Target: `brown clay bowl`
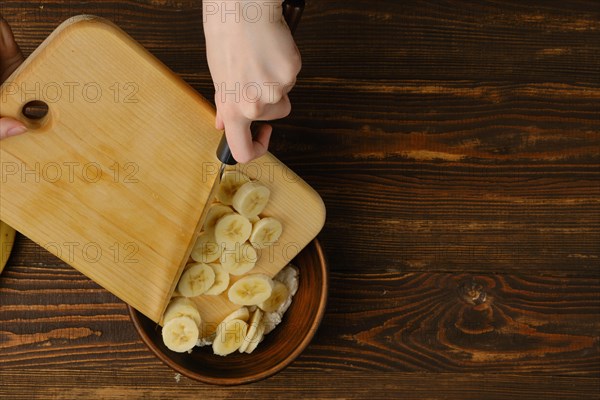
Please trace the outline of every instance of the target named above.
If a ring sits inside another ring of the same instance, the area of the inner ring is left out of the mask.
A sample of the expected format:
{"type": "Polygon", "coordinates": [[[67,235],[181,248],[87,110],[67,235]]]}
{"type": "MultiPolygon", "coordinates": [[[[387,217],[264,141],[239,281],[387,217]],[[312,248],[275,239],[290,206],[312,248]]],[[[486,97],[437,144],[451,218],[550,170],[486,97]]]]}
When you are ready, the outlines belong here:
{"type": "Polygon", "coordinates": [[[150,320],[129,306],[130,317],[142,340],[157,357],[174,370],[192,379],[211,384],[226,385],[235,385],[253,382],[272,376],[286,367],[305,349],[313,337],[322,319],[325,310],[328,288],[328,276],[326,260],[320,243],[315,239],[291,262],[299,268],[299,287],[291,305],[280,324],[270,333],[264,339],[253,353],[249,354],[234,353],[225,357],[214,355],[211,347],[195,348],[192,353],[176,353],[167,349],[162,340],[160,326],[150,320]]]}

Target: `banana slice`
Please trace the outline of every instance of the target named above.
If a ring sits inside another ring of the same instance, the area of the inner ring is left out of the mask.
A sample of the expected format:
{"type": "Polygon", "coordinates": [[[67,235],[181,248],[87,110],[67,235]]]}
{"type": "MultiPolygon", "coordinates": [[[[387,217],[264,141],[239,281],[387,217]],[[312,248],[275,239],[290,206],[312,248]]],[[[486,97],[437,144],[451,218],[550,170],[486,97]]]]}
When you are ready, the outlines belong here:
{"type": "Polygon", "coordinates": [[[248,218],[249,220],[253,225],[260,220],[260,218],[257,214],[256,216],[248,218]]]}
{"type": "Polygon", "coordinates": [[[184,297],[178,297],[171,300],[163,316],[163,325],[169,322],[170,320],[184,316],[187,317],[192,318],[198,327],[200,326],[201,322],[201,317],[199,312],[194,302],[184,297]]]}
{"type": "Polygon", "coordinates": [[[228,299],[235,304],[242,305],[256,305],[268,299],[271,295],[274,283],[271,278],[264,274],[251,274],[243,277],[233,284],[228,291],[228,299]]]}
{"type": "Polygon", "coordinates": [[[215,274],[215,279],[212,287],[203,294],[207,295],[218,295],[222,293],[226,290],[229,285],[230,277],[228,272],[219,264],[208,264],[213,270],[215,274]]]}
{"type": "Polygon", "coordinates": [[[191,350],[196,344],[199,338],[199,329],[195,322],[192,318],[186,316],[182,316],[170,320],[170,321],[165,324],[162,330],[162,336],[164,344],[172,351],[182,353],[191,350]]]}
{"type": "Polygon", "coordinates": [[[242,307],[232,313],[223,319],[222,324],[231,320],[236,319],[242,320],[246,322],[250,318],[250,314],[248,308],[246,307],[242,307]]]}
{"type": "Polygon", "coordinates": [[[248,182],[241,186],[237,191],[233,197],[233,206],[236,211],[247,218],[252,218],[262,213],[269,200],[270,194],[270,190],[263,185],[257,182],[248,182]]]}
{"type": "Polygon", "coordinates": [[[222,203],[226,205],[231,205],[234,195],[241,186],[250,181],[248,177],[241,173],[236,171],[228,171],[223,174],[216,196],[217,200],[222,203]]]}
{"type": "Polygon", "coordinates": [[[213,231],[215,227],[216,222],[223,216],[235,212],[231,207],[221,204],[213,204],[208,211],[204,221],[203,230],[206,231],[213,231]]]}
{"type": "Polygon", "coordinates": [[[201,263],[197,263],[188,268],[182,275],[177,287],[178,291],[185,297],[194,297],[203,294],[213,286],[215,279],[215,272],[209,265],[201,263]]]}
{"type": "Polygon", "coordinates": [[[245,337],[243,342],[239,349],[240,354],[241,353],[245,352],[248,347],[252,342],[254,338],[257,333],[262,320],[263,312],[258,308],[253,314],[249,324],[249,326],[246,337],[245,337]]]}
{"type": "Polygon", "coordinates": [[[270,217],[266,217],[253,224],[253,228],[249,240],[253,247],[261,249],[273,245],[280,237],[283,231],[282,224],[277,219],[270,217]]]}
{"type": "Polygon", "coordinates": [[[265,324],[261,322],[254,337],[245,350],[245,353],[249,354],[253,352],[257,347],[258,345],[262,340],[264,336],[265,328],[266,330],[265,324]]]}
{"type": "Polygon", "coordinates": [[[273,280],[274,284],[271,296],[266,300],[258,305],[259,308],[266,312],[273,312],[279,309],[279,308],[287,299],[289,295],[289,290],[287,286],[281,282],[274,281],[273,280]]]}
{"type": "Polygon", "coordinates": [[[245,243],[233,249],[225,249],[220,257],[221,264],[225,271],[233,275],[238,276],[245,274],[255,267],[258,257],[256,250],[248,243],[245,243]]]}
{"type": "Polygon", "coordinates": [[[213,345],[213,353],[219,355],[224,356],[232,353],[239,349],[242,344],[243,343],[247,333],[248,327],[247,323],[238,319],[233,319],[219,325],[213,345]]]}
{"type": "Polygon", "coordinates": [[[14,229],[8,225],[1,221],[0,222],[0,273],[2,272],[10,255],[13,246],[16,233],[14,229]]]}
{"type": "Polygon", "coordinates": [[[246,242],[250,235],[252,230],[252,224],[243,216],[233,213],[235,214],[228,214],[220,218],[215,225],[214,233],[216,242],[222,249],[231,248],[235,248],[245,242],[246,242]]]}
{"type": "Polygon", "coordinates": [[[209,232],[204,232],[199,235],[191,254],[191,258],[196,262],[206,263],[210,263],[218,260],[221,255],[221,251],[215,239],[213,234],[209,232]]]}

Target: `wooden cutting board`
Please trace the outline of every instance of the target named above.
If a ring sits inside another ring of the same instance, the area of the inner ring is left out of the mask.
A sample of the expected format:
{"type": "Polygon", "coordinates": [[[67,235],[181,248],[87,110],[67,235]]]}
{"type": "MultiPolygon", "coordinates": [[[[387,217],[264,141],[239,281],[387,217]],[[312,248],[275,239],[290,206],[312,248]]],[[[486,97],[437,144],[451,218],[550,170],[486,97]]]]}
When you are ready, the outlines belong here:
{"type": "MultiPolygon", "coordinates": [[[[156,322],[160,319],[189,257],[219,166],[215,152],[222,133],[214,128],[214,108],[182,80],[115,25],[96,17],[79,15],[63,23],[0,88],[0,115],[24,120],[31,130],[24,135],[0,141],[1,184],[0,189],[0,218],[86,275],[156,322]],[[48,115],[38,120],[24,118],[23,110],[30,101],[41,101],[48,105],[48,115]]],[[[237,168],[270,188],[273,196],[264,213],[282,220],[284,231],[277,247],[269,254],[263,252],[253,272],[263,272],[273,276],[319,233],[324,223],[325,210],[319,194],[269,153],[260,159],[237,168]]],[[[231,304],[224,295],[196,298],[206,322],[217,322],[238,306],[231,304]]]]}

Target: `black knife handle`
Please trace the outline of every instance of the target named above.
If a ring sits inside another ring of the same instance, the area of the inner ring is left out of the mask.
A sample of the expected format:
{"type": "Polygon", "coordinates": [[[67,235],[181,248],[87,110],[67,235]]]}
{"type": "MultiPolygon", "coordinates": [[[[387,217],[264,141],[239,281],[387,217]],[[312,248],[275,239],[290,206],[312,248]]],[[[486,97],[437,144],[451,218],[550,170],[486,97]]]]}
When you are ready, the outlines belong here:
{"type": "Polygon", "coordinates": [[[238,163],[233,156],[229,147],[225,133],[224,133],[219,143],[216,154],[221,163],[228,165],[235,165],[238,163]]]}
{"type": "MultiPolygon", "coordinates": [[[[294,33],[300,21],[305,5],[305,0],[285,0],[282,5],[282,10],[284,18],[292,34],[294,33]]],[[[237,163],[232,154],[227,141],[226,135],[224,133],[218,146],[216,155],[221,162],[227,165],[236,165],[237,163]]],[[[250,130],[254,134],[257,128],[253,122],[250,130]]]]}
{"type": "Polygon", "coordinates": [[[303,12],[305,7],[305,0],[285,0],[282,6],[283,8],[283,15],[285,20],[288,25],[293,36],[298,26],[303,12]]]}

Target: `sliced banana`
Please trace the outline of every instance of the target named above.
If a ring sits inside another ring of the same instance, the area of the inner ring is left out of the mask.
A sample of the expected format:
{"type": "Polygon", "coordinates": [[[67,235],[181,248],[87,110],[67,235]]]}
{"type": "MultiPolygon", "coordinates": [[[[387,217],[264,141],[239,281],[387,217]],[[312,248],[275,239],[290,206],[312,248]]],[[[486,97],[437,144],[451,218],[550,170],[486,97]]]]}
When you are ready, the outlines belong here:
{"type": "Polygon", "coordinates": [[[10,255],[14,242],[16,231],[11,227],[4,222],[0,221],[0,273],[2,272],[10,255]]]}
{"type": "Polygon", "coordinates": [[[196,262],[206,263],[210,263],[215,261],[219,259],[221,255],[221,251],[213,235],[210,230],[209,232],[203,232],[199,235],[191,254],[191,258],[196,262]]]}
{"type": "Polygon", "coordinates": [[[243,216],[235,213],[225,215],[219,219],[215,225],[214,233],[217,244],[223,249],[236,247],[247,241],[252,231],[252,224],[243,216]]]}
{"type": "Polygon", "coordinates": [[[249,220],[253,225],[260,220],[260,218],[258,215],[253,217],[248,218],[249,220]]]}
{"type": "Polygon", "coordinates": [[[270,217],[266,217],[253,224],[253,228],[249,240],[253,247],[261,249],[273,245],[280,237],[283,231],[282,224],[277,219],[270,217]]]}
{"type": "Polygon", "coordinates": [[[216,222],[223,216],[235,212],[232,208],[226,205],[220,204],[213,204],[208,211],[204,221],[203,230],[209,232],[214,230],[216,222]]]}
{"type": "Polygon", "coordinates": [[[198,263],[189,267],[182,275],[177,287],[178,291],[185,297],[195,297],[203,294],[213,286],[215,279],[215,272],[208,264],[198,263]]]}
{"type": "Polygon", "coordinates": [[[229,285],[230,277],[228,272],[219,264],[214,264],[208,264],[213,270],[215,274],[215,279],[212,287],[203,294],[208,295],[218,295],[222,293],[226,290],[229,285]]]}
{"type": "Polygon", "coordinates": [[[231,286],[228,292],[228,297],[231,302],[240,305],[256,305],[265,301],[271,296],[274,283],[271,278],[264,274],[249,274],[240,279],[231,286]]]}
{"type": "Polygon", "coordinates": [[[246,307],[242,307],[237,310],[233,312],[229,315],[225,317],[222,323],[235,319],[246,321],[250,318],[250,314],[248,308],[246,307]]]}
{"type": "Polygon", "coordinates": [[[163,325],[175,318],[184,316],[189,317],[193,319],[197,326],[200,326],[201,322],[201,316],[196,306],[192,301],[187,298],[183,297],[178,297],[171,300],[163,316],[163,325]]]}
{"type": "Polygon", "coordinates": [[[261,322],[254,337],[245,350],[245,353],[249,354],[253,352],[257,347],[258,345],[262,340],[263,339],[266,327],[264,323],[261,322]]]}
{"type": "Polygon", "coordinates": [[[185,316],[174,318],[165,324],[162,330],[162,336],[164,344],[172,351],[182,353],[191,350],[196,344],[199,338],[199,330],[197,324],[192,318],[185,316]]]}
{"type": "Polygon", "coordinates": [[[222,323],[218,327],[215,339],[213,343],[213,353],[219,355],[224,356],[232,353],[239,349],[242,344],[243,343],[247,333],[248,327],[247,323],[238,319],[232,319],[232,320],[222,323]]]}
{"type": "Polygon", "coordinates": [[[221,264],[225,271],[233,275],[238,276],[245,274],[255,267],[258,257],[256,250],[248,243],[245,243],[232,249],[224,249],[220,259],[221,264]]]}
{"type": "Polygon", "coordinates": [[[259,308],[253,314],[251,319],[249,323],[249,326],[246,337],[245,337],[243,342],[239,349],[240,354],[241,353],[245,352],[248,347],[252,342],[257,332],[262,319],[263,313],[259,308]]]}
{"type": "Polygon", "coordinates": [[[242,185],[237,191],[233,197],[233,206],[236,211],[247,218],[252,218],[258,216],[264,209],[269,201],[270,191],[267,187],[257,182],[249,182],[242,185]]]}
{"type": "Polygon", "coordinates": [[[281,282],[277,281],[273,281],[274,283],[272,293],[270,297],[266,300],[258,305],[259,308],[266,312],[273,312],[279,309],[279,308],[287,299],[289,294],[289,290],[287,286],[281,282]]]}
{"type": "Polygon", "coordinates": [[[226,205],[231,205],[234,195],[241,186],[250,181],[248,177],[241,173],[236,171],[228,171],[223,174],[216,196],[217,200],[222,203],[226,205]]]}

